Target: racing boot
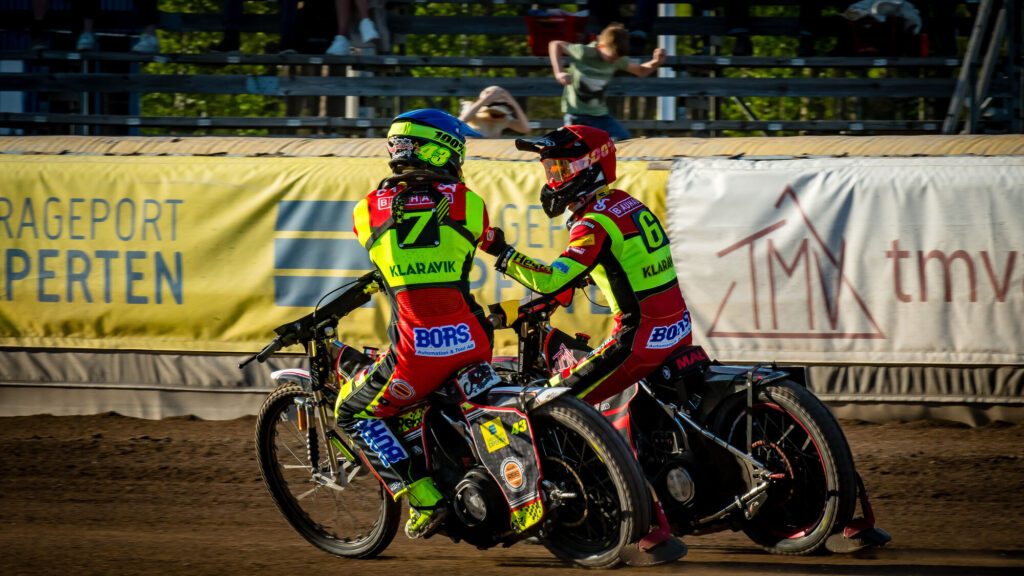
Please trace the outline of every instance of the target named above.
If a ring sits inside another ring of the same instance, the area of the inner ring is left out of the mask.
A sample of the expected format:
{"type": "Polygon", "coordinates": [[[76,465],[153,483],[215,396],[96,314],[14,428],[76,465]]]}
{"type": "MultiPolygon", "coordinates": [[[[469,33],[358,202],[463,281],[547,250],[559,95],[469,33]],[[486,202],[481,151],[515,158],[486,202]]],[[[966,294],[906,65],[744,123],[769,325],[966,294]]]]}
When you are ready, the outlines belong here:
{"type": "Polygon", "coordinates": [[[395,495],[395,499],[404,494],[408,497],[410,512],[410,517],[405,527],[405,533],[410,538],[426,538],[433,534],[443,523],[447,515],[448,511],[441,494],[437,489],[430,477],[424,477],[410,484],[403,490],[395,495]]]}
{"type": "Polygon", "coordinates": [[[636,542],[626,545],[620,552],[620,560],[627,565],[633,567],[639,567],[663,565],[678,560],[686,555],[688,550],[686,546],[682,541],[671,534],[670,527],[662,505],[651,487],[650,488],[653,499],[653,510],[658,523],[658,527],[636,542]]]}

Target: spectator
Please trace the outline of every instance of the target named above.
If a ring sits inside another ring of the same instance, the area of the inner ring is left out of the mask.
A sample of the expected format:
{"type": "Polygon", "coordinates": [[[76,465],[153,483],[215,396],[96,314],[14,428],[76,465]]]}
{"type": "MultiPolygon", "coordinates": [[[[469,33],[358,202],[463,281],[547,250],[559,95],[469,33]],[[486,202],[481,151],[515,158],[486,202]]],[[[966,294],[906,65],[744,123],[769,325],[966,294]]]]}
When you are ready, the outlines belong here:
{"type": "MultiPolygon", "coordinates": [[[[627,28],[629,32],[629,55],[639,56],[646,52],[648,40],[656,13],[658,1],[650,0],[640,0],[635,3],[635,10],[632,18],[628,23],[627,28]]],[[[596,25],[596,30],[603,30],[613,22],[622,22],[621,7],[625,2],[604,0],[588,0],[587,5],[588,11],[596,25]]]]}
{"type": "Polygon", "coordinates": [[[159,40],[156,34],[157,25],[159,16],[158,14],[156,0],[135,0],[136,9],[140,22],[143,26],[143,31],[138,42],[132,48],[132,52],[143,53],[159,53],[160,49],[159,40]]]}
{"type": "Polygon", "coordinates": [[[463,101],[459,119],[467,124],[487,138],[499,138],[503,130],[507,128],[523,134],[529,133],[530,129],[527,116],[516,101],[507,90],[498,86],[491,86],[484,89],[475,102],[463,101]]]}
{"type": "MultiPolygon", "coordinates": [[[[77,0],[72,3],[72,11],[82,17],[82,30],[76,42],[75,49],[79,51],[89,51],[96,50],[97,44],[93,30],[94,21],[99,9],[99,0],[77,0]]],[[[45,49],[47,45],[46,29],[45,22],[49,0],[32,0],[33,22],[31,28],[31,40],[33,49],[45,49]]]]}
{"type": "MultiPolygon", "coordinates": [[[[824,27],[824,19],[821,15],[822,10],[829,6],[846,6],[835,3],[810,0],[799,0],[798,4],[799,8],[798,27],[799,25],[797,55],[801,57],[814,56],[816,36],[824,27]]],[[[748,56],[753,54],[753,48],[750,36],[750,0],[727,0],[724,4],[725,15],[727,30],[726,35],[735,37],[736,41],[733,50],[732,56],[748,56]]]]}
{"type": "Polygon", "coordinates": [[[562,96],[562,108],[565,125],[587,125],[606,131],[615,140],[627,139],[632,136],[609,112],[605,99],[605,88],[617,70],[623,70],[640,77],[647,77],[664,63],[666,56],[665,50],[661,48],[655,49],[651,60],[642,64],[633,63],[625,56],[629,47],[629,34],[622,24],[614,23],[602,30],[595,43],[587,44],[571,44],[556,39],[549,44],[549,53],[555,79],[565,87],[562,96]],[[562,58],[569,58],[569,72],[563,71],[562,58]]]}
{"type": "MultiPolygon", "coordinates": [[[[242,0],[223,0],[223,20],[224,34],[222,40],[210,48],[210,52],[231,53],[238,53],[240,49],[240,30],[242,10],[242,0]]],[[[295,34],[298,5],[298,0],[281,0],[279,12],[280,28],[280,40],[278,51],[283,54],[296,52],[295,34]]]]}
{"type": "Polygon", "coordinates": [[[337,34],[326,53],[330,55],[345,55],[351,53],[351,42],[349,38],[349,30],[353,3],[360,18],[359,32],[363,42],[368,43],[378,39],[379,34],[373,22],[369,17],[368,0],[334,0],[337,22],[337,34]]]}

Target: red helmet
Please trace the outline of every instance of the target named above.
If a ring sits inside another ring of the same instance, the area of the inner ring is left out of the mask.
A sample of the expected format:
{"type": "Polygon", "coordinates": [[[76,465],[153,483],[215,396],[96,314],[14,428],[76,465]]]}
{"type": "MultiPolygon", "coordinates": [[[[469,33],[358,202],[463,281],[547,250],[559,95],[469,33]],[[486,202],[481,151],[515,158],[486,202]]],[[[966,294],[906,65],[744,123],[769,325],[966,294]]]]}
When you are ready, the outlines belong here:
{"type": "Polygon", "coordinates": [[[563,126],[537,139],[516,139],[516,145],[519,150],[538,152],[545,169],[547,181],[541,192],[541,203],[549,217],[554,217],[562,213],[568,205],[583,199],[614,181],[616,177],[615,147],[607,132],[596,128],[578,125],[563,126]]]}

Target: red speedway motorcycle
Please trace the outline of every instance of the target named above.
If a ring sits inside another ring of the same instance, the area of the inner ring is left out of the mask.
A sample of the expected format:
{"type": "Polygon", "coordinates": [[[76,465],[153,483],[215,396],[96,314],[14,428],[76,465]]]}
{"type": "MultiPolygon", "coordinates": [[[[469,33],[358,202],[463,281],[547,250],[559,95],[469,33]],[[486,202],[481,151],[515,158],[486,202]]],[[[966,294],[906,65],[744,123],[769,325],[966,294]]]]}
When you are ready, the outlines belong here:
{"type": "MultiPolygon", "coordinates": [[[[891,536],[874,526],[873,511],[841,427],[823,403],[787,372],[772,364],[733,366],[712,361],[699,346],[680,347],[644,380],[599,404],[600,411],[626,436],[663,512],[654,514],[662,527],[639,545],[654,546],[669,533],[680,536],[728,530],[741,530],[754,542],[773,554],[805,555],[827,550],[841,554],[887,543],[891,536]],[[865,516],[853,519],[858,502],[865,516]]],[[[490,306],[492,323],[515,330],[519,340],[517,358],[494,359],[495,369],[513,385],[532,386],[583,359],[590,351],[586,334],[569,335],[549,325],[554,311],[572,302],[571,290],[556,297],[537,297],[490,306]]]]}
{"type": "MultiPolygon", "coordinates": [[[[465,367],[426,399],[404,410],[396,419],[403,444],[376,420],[367,420],[362,433],[385,462],[421,457],[450,509],[440,533],[483,549],[534,538],[558,557],[587,568],[607,568],[618,564],[623,546],[633,548],[650,526],[649,498],[641,469],[610,423],[592,408],[561,388],[508,386],[486,362],[465,367]]],[[[286,520],[308,542],[331,555],[348,558],[371,558],[381,553],[395,537],[401,518],[400,505],[336,422],[332,410],[339,392],[339,375],[351,376],[374,359],[336,340],[336,326],[353,310],[368,302],[378,287],[378,276],[369,272],[330,301],[296,321],[278,327],[273,341],[246,362],[263,361],[284,346],[303,344],[311,368],[282,370],[271,375],[278,385],[259,409],[255,436],[258,464],[268,491],[286,520]]]]}

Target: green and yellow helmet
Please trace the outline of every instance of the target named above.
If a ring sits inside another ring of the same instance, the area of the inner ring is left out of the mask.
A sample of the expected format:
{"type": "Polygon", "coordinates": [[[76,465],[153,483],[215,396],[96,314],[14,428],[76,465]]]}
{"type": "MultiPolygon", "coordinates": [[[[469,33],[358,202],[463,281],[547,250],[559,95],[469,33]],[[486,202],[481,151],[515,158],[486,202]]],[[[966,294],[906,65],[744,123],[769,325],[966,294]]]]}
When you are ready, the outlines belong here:
{"type": "Polygon", "coordinates": [[[456,117],[437,109],[420,109],[401,114],[394,119],[388,132],[387,147],[391,158],[389,165],[395,174],[407,171],[424,169],[449,175],[459,180],[463,178],[461,168],[465,158],[465,136],[482,136],[456,117]]]}

